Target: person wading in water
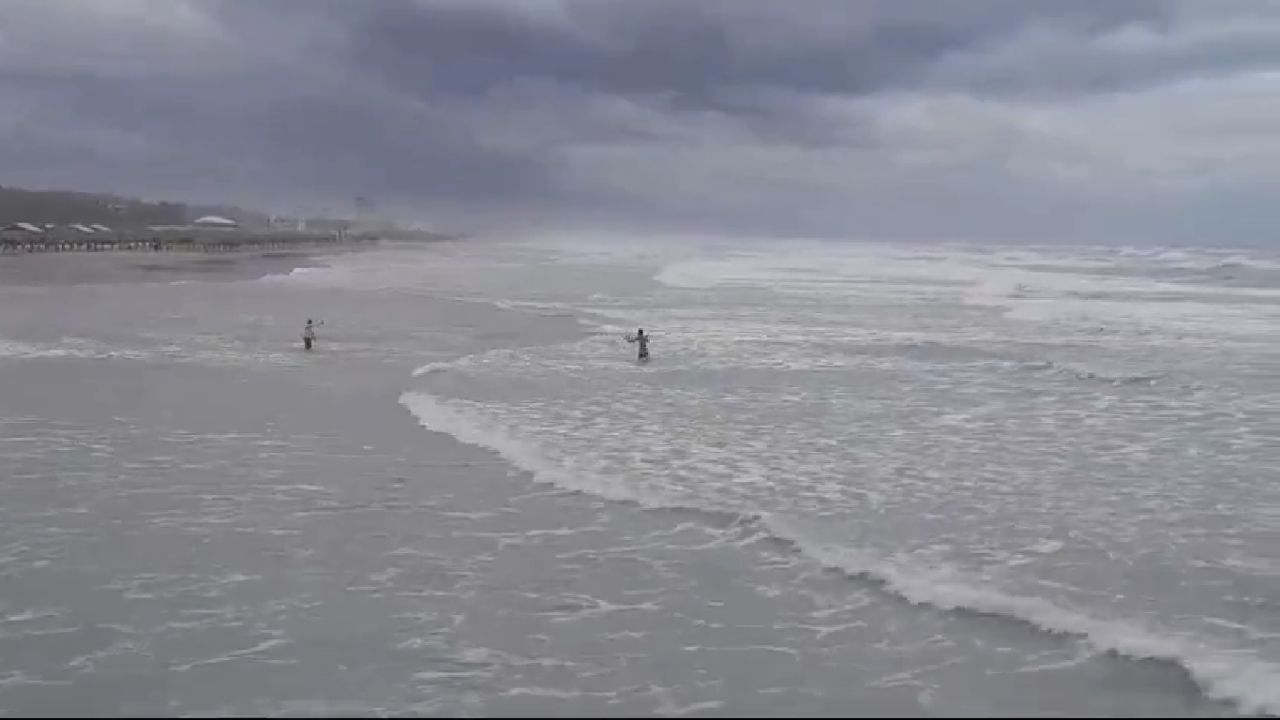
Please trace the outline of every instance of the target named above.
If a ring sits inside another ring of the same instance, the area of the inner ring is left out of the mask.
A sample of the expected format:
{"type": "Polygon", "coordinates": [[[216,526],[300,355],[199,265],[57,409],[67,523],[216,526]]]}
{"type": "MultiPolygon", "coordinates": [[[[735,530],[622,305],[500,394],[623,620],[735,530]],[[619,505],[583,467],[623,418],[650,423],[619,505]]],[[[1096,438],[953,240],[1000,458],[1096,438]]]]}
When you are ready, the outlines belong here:
{"type": "Polygon", "coordinates": [[[639,328],[637,333],[626,338],[629,343],[634,343],[638,344],[638,361],[643,362],[649,360],[649,336],[645,334],[643,328],[639,328]]]}
{"type": "Polygon", "coordinates": [[[316,339],[315,327],[319,324],[314,324],[311,319],[307,319],[302,335],[305,350],[311,350],[316,339]]]}

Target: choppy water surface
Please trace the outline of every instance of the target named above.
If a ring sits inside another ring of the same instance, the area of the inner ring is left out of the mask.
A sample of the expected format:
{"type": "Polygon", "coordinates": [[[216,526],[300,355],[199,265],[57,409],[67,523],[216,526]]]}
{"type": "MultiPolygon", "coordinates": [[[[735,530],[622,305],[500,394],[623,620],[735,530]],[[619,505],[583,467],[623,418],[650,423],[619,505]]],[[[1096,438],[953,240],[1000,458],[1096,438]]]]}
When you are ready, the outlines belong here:
{"type": "Polygon", "coordinates": [[[1266,256],[1203,251],[724,243],[652,244],[637,252],[605,243],[458,243],[348,255],[324,266],[248,282],[0,288],[0,411],[6,480],[0,487],[0,709],[12,713],[317,713],[1212,714],[1280,711],[1280,505],[1274,475],[1280,463],[1280,262],[1266,256]],[[303,355],[292,346],[301,316],[325,318],[319,354],[303,355]],[[642,325],[653,335],[653,361],[639,366],[621,334],[642,325]]]}

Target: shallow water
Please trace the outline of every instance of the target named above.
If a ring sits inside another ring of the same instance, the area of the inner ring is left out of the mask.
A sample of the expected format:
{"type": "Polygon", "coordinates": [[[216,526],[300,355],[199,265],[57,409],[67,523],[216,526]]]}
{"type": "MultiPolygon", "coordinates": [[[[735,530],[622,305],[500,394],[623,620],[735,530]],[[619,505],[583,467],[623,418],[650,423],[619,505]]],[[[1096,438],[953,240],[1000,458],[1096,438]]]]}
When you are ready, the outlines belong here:
{"type": "Polygon", "coordinates": [[[0,288],[0,463],[0,711],[42,714],[734,714],[1207,715],[1280,709],[1276,531],[1280,347],[1265,332],[1280,311],[1280,270],[1266,257],[1188,251],[795,244],[785,252],[743,244],[620,246],[505,242],[390,249],[335,258],[331,266],[244,282],[0,288]],[[621,335],[641,324],[654,336],[652,362],[638,366],[621,335]],[[325,319],[316,354],[294,348],[302,317],[325,319]]]}

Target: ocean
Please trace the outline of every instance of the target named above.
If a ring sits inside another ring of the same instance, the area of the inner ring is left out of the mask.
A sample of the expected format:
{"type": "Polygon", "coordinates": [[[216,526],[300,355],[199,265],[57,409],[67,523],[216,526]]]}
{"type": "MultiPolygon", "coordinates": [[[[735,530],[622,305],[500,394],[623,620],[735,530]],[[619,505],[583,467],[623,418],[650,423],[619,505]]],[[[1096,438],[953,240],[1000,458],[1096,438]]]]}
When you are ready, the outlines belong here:
{"type": "Polygon", "coordinates": [[[0,287],[0,713],[18,715],[431,715],[1224,716],[1280,713],[1280,343],[1280,256],[1259,251],[676,238],[633,242],[580,236],[395,245],[280,267],[280,258],[225,277],[126,273],[74,284],[49,279],[0,287]],[[651,335],[652,360],[641,365],[623,336],[641,326],[651,335]],[[316,353],[302,353],[297,336],[307,316],[323,321],[316,353]]]}

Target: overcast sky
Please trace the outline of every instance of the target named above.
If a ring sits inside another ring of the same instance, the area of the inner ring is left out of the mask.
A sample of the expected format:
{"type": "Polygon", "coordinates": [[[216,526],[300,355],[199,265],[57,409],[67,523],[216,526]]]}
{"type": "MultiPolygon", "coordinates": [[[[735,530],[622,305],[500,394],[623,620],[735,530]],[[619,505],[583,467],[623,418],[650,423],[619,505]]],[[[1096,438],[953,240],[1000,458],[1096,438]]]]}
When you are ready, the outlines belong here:
{"type": "Polygon", "coordinates": [[[513,227],[874,237],[936,237],[1280,243],[1280,2],[1220,0],[849,0],[4,0],[0,2],[0,184],[97,189],[162,197],[236,201],[269,209],[351,210],[354,195],[370,195],[386,210],[445,226],[477,230],[513,227]]]}

